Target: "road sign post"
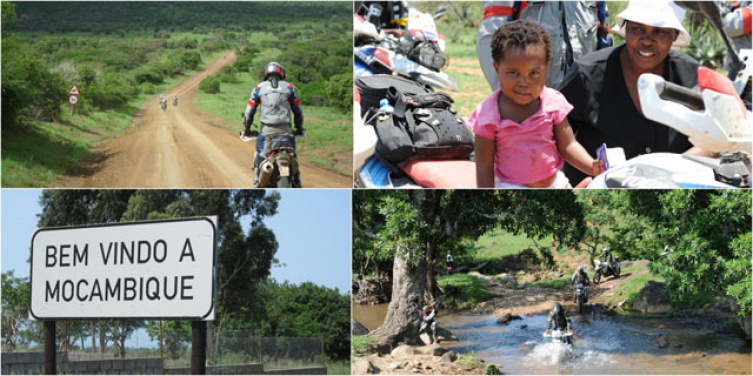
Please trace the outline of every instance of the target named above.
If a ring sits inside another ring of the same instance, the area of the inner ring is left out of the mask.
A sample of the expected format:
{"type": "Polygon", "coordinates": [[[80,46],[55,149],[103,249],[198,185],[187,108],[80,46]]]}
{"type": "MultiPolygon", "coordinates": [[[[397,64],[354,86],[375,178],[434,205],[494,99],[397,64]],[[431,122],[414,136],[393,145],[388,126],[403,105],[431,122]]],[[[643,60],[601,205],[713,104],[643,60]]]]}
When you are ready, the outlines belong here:
{"type": "Polygon", "coordinates": [[[77,85],[77,84],[74,83],[71,87],[68,92],[69,96],[69,103],[71,107],[71,115],[72,113],[73,115],[74,107],[78,102],[78,96],[80,95],[80,91],[77,85]]]}

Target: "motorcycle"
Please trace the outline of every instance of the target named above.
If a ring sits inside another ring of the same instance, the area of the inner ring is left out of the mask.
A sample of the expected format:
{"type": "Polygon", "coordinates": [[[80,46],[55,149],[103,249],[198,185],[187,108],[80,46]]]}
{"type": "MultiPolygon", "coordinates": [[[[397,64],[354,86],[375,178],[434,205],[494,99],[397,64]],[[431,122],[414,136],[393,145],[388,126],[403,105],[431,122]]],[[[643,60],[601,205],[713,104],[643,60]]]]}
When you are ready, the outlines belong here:
{"type": "Polygon", "coordinates": [[[572,345],[572,339],[573,335],[572,331],[563,332],[558,329],[554,329],[556,330],[547,331],[543,333],[543,337],[550,337],[552,343],[559,343],[567,345],[572,345]]]}
{"type": "Polygon", "coordinates": [[[447,67],[448,59],[445,53],[445,41],[437,31],[434,20],[443,16],[447,12],[443,6],[433,16],[419,11],[414,8],[409,8],[407,30],[378,31],[375,25],[368,21],[373,12],[382,12],[374,9],[373,5],[367,10],[354,14],[354,73],[355,77],[374,74],[397,74],[434,87],[459,92],[459,86],[452,78],[440,69],[447,67]]]}
{"type": "MultiPolygon", "coordinates": [[[[297,136],[290,134],[272,135],[269,149],[270,150],[259,165],[259,188],[301,188],[300,183],[300,179],[295,177],[300,175],[296,152],[296,140],[306,137],[305,135],[297,136]]],[[[244,134],[244,132],[240,132],[240,140],[244,142],[256,141],[259,135],[258,131],[254,130],[249,134],[244,134]]]]}
{"type": "Polygon", "coordinates": [[[165,100],[161,100],[160,104],[163,111],[165,111],[167,107],[167,101],[165,100]]]}
{"type": "Polygon", "coordinates": [[[610,276],[614,276],[614,278],[619,278],[621,270],[620,265],[620,261],[616,258],[611,266],[606,262],[602,262],[598,259],[594,259],[595,273],[592,279],[595,284],[598,284],[602,276],[606,277],[610,276]]]}
{"type": "MultiPolygon", "coordinates": [[[[380,74],[397,74],[432,87],[458,91],[458,85],[445,73],[438,70],[446,64],[444,52],[444,42],[437,32],[434,20],[442,16],[445,11],[442,7],[432,16],[409,8],[408,36],[400,39],[391,34],[378,31],[375,25],[369,21],[369,17],[380,11],[372,9],[354,15],[354,74],[355,78],[380,74]],[[408,44],[418,53],[409,53],[408,44]]],[[[378,140],[374,128],[368,121],[376,112],[365,111],[366,115],[361,117],[360,93],[356,87],[354,101],[354,187],[359,188],[476,188],[475,163],[471,160],[457,160],[439,161],[427,160],[406,162],[398,166],[382,160],[373,155],[378,140]]]]}
{"type": "Polygon", "coordinates": [[[665,81],[662,77],[651,74],[641,75],[638,82],[639,98],[645,117],[666,125],[688,136],[691,143],[708,151],[720,153],[719,157],[715,158],[666,153],[654,153],[639,156],[610,167],[591,181],[588,188],[751,188],[751,169],[750,156],[753,137],[752,116],[739,97],[734,84],[724,76],[704,67],[698,69],[699,92],[665,81]]]}
{"type": "Polygon", "coordinates": [[[178,99],[179,98],[175,97],[173,99],[173,106],[176,107],[177,107],[178,103],[178,99]]]}
{"type": "Polygon", "coordinates": [[[588,302],[588,289],[590,288],[582,283],[578,283],[575,289],[574,295],[575,297],[575,301],[578,306],[578,313],[582,313],[584,304],[588,302]]]}

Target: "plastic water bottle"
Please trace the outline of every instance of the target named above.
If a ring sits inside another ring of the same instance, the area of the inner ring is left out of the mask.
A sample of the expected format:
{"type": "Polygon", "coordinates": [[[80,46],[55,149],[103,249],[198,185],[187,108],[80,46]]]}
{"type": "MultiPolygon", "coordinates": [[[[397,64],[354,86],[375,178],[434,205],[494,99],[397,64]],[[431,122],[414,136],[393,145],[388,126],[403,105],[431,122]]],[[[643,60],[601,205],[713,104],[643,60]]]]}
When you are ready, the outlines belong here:
{"type": "Polygon", "coordinates": [[[390,113],[394,112],[394,107],[390,104],[388,98],[383,98],[385,99],[381,99],[379,103],[380,107],[380,112],[385,113],[390,113]]]}

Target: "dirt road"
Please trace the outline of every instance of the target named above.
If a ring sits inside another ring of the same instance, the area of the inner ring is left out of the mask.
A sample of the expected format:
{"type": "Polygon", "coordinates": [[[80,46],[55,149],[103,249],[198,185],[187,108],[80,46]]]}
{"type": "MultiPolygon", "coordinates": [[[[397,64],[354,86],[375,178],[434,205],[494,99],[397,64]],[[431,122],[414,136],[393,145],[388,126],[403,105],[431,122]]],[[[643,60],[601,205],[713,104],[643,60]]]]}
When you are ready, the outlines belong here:
{"type": "MultiPolygon", "coordinates": [[[[63,187],[110,188],[251,188],[253,184],[253,143],[240,142],[236,133],[215,125],[225,122],[210,114],[202,113],[192,106],[194,96],[202,79],[234,61],[236,57],[234,53],[229,54],[213,62],[207,67],[174,87],[165,91],[169,101],[167,110],[161,110],[157,96],[146,101],[126,131],[95,149],[103,156],[99,160],[88,162],[76,176],[67,177],[59,186],[63,187]],[[177,107],[172,106],[171,95],[178,94],[179,102],[177,107]]],[[[304,187],[311,188],[352,187],[352,178],[317,167],[302,159],[300,165],[304,187]]]]}

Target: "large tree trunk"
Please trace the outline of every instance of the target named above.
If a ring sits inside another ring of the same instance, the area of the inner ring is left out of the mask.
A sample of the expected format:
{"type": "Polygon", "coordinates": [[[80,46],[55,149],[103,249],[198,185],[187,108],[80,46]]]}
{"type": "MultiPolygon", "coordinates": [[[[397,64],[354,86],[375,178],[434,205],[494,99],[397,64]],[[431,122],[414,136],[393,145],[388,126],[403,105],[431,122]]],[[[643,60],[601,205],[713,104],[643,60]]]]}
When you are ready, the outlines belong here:
{"type": "Polygon", "coordinates": [[[423,345],[418,333],[422,319],[421,311],[424,301],[426,266],[425,257],[420,257],[419,265],[411,267],[399,252],[396,252],[393,267],[392,297],[385,320],[382,325],[374,331],[373,336],[377,338],[378,342],[388,344],[394,348],[399,342],[411,345],[423,345]]]}
{"type": "Polygon", "coordinates": [[[434,267],[436,263],[436,242],[430,240],[427,243],[426,260],[427,264],[426,273],[426,298],[427,302],[432,303],[432,304],[436,301],[437,297],[441,295],[441,292],[437,283],[434,272],[434,267]]]}

